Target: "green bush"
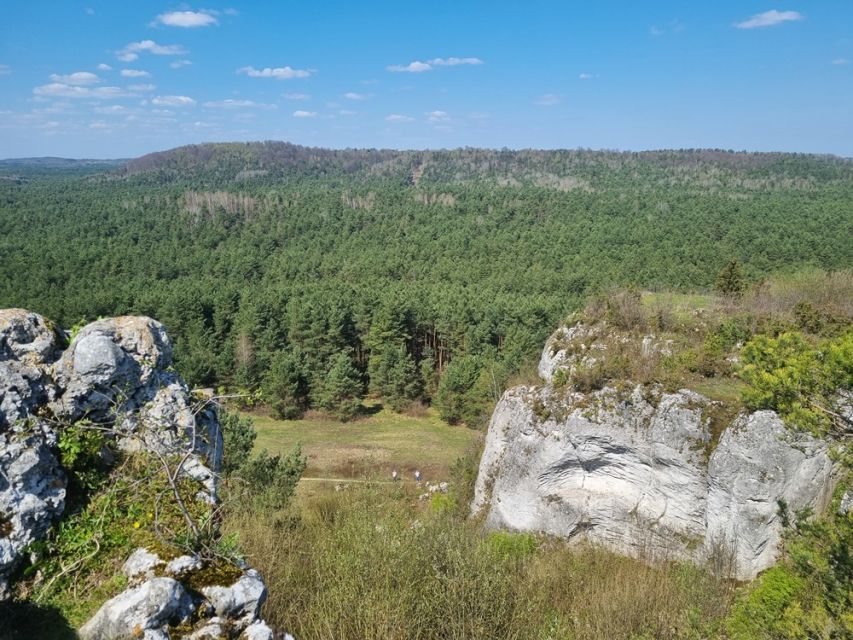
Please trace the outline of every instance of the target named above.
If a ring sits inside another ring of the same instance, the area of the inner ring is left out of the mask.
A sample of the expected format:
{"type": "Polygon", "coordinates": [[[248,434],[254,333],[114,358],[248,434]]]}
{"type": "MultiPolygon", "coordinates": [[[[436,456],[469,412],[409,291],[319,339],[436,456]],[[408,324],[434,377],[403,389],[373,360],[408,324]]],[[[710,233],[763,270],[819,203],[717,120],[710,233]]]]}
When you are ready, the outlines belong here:
{"type": "Polygon", "coordinates": [[[741,378],[749,385],[742,395],[745,403],[749,409],[774,409],[791,425],[819,436],[831,433],[842,434],[850,429],[848,421],[834,411],[834,399],[839,390],[850,391],[853,386],[853,331],[849,331],[841,337],[813,345],[798,332],[784,332],[776,338],[759,335],[745,345],[742,353],[743,365],[739,373],[741,378]]]}
{"type": "Polygon", "coordinates": [[[220,423],[223,434],[223,451],[222,474],[228,476],[246,463],[250,457],[257,435],[253,425],[253,421],[250,417],[242,418],[238,413],[230,413],[223,410],[220,414],[220,423]]]}

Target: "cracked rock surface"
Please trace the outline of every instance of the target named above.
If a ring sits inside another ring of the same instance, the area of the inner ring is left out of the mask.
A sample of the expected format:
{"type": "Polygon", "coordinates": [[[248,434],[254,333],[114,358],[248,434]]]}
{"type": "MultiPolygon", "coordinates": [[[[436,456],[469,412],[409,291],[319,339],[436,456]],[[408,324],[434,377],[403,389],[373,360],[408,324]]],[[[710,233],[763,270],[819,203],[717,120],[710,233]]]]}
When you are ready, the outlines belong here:
{"type": "MultiPolygon", "coordinates": [[[[628,391],[606,389],[586,395],[563,395],[550,384],[556,366],[571,366],[574,356],[554,350],[553,337],[545,346],[539,373],[549,383],[541,387],[520,387],[507,391],[496,407],[489,426],[471,510],[485,513],[487,527],[539,532],[566,538],[584,538],[635,557],[725,561],[724,571],[740,579],[750,579],[775,562],[782,531],[779,503],[785,501],[790,514],[808,506],[818,513],[826,507],[833,487],[834,467],[826,442],[789,430],[772,410],[740,415],[725,431],[709,458],[706,453],[711,436],[704,410],[712,404],[707,398],[686,389],[670,394],[638,386],[628,391]]],[[[580,337],[582,330],[575,329],[570,338],[580,337]]]]}

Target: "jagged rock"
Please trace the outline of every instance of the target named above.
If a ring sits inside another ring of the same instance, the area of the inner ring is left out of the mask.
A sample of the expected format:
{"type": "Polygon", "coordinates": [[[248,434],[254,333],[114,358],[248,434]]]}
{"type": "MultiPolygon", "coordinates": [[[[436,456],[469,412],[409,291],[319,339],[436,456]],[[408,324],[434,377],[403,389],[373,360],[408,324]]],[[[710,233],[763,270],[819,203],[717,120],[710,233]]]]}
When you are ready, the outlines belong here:
{"type": "MultiPolygon", "coordinates": [[[[274,640],[274,632],[262,621],[257,621],[246,628],[241,635],[241,640],[274,640]]],[[[292,640],[292,638],[288,633],[288,637],[292,640]]]]}
{"type": "Polygon", "coordinates": [[[203,587],[201,591],[213,607],[217,616],[238,621],[241,629],[247,626],[257,619],[261,606],[267,597],[267,591],[263,579],[257,571],[250,569],[243,574],[238,581],[228,587],[220,586],[213,586],[203,587]]]}
{"type": "Polygon", "coordinates": [[[197,571],[202,568],[202,563],[199,557],[184,555],[173,559],[166,564],[165,572],[169,575],[176,577],[180,577],[192,572],[197,571]]]}
{"type": "Polygon", "coordinates": [[[164,564],[158,555],[140,547],[130,554],[122,569],[131,581],[130,587],[104,604],[94,617],[80,629],[81,640],[109,640],[136,637],[144,631],[154,634],[164,632],[166,625],[174,625],[190,619],[195,623],[191,630],[185,631],[181,637],[196,640],[248,638],[252,639],[273,638],[272,632],[257,616],[266,596],[266,588],[260,574],[249,568],[232,585],[212,585],[201,588],[201,594],[186,585],[192,585],[193,574],[208,568],[202,559],[192,556],[180,556],[164,564]],[[170,576],[157,577],[161,570],[170,576]]]}
{"type": "Polygon", "coordinates": [[[118,447],[126,451],[149,451],[165,455],[182,453],[190,449],[195,453],[184,464],[182,472],[205,486],[204,498],[215,500],[218,471],[221,465],[223,440],[215,409],[206,404],[194,405],[188,388],[181,378],[169,369],[172,361],[171,345],[163,325],[147,317],[124,316],[96,321],[82,328],[55,366],[54,373],[61,395],[50,405],[56,415],[68,421],[85,418],[116,425],[118,447]]]}
{"type": "Polygon", "coordinates": [[[145,579],[153,577],[156,569],[164,564],[157,554],[150,552],[142,547],[134,551],[128,558],[123,565],[122,570],[126,577],[132,582],[141,578],[145,579]]]}
{"type": "Polygon", "coordinates": [[[827,444],[808,435],[789,431],[774,411],[759,411],[746,416],[740,416],[724,433],[708,464],[708,489],[706,549],[721,544],[733,554],[739,576],[749,578],[762,569],[772,565],[777,554],[782,531],[780,510],[784,508],[792,519],[799,509],[810,507],[819,512],[823,510],[831,497],[832,484],[830,480],[834,467],[827,444]]]}
{"type": "Polygon", "coordinates": [[[63,394],[52,406],[56,414],[70,421],[85,417],[101,422],[114,420],[116,416],[131,412],[147,403],[161,386],[158,373],[171,365],[171,346],[163,326],[150,318],[130,316],[98,320],[82,328],[55,366],[54,377],[63,394]]]}
{"type": "Polygon", "coordinates": [[[84,327],[63,353],[61,349],[64,339],[43,316],[20,309],[0,310],[0,600],[8,596],[7,577],[18,561],[22,548],[43,537],[64,508],[66,477],[57,464],[56,447],[61,427],[84,418],[113,428],[119,448],[152,451],[161,454],[192,454],[185,460],[182,473],[203,485],[199,496],[212,502],[216,496],[217,473],[221,465],[223,440],[215,407],[208,404],[194,404],[185,383],[171,369],[171,345],[162,324],[146,317],[123,317],[100,320],[84,327]]]}
{"type": "Polygon", "coordinates": [[[164,637],[156,632],[165,632],[164,627],[170,624],[177,624],[189,618],[193,610],[192,601],[182,585],[176,580],[166,577],[159,577],[150,579],[138,586],[129,589],[104,603],[92,619],[82,626],[79,631],[80,640],[112,640],[135,637],[150,630],[156,634],[150,637],[164,637]]]}
{"type": "MultiPolygon", "coordinates": [[[[496,407],[489,427],[471,511],[486,513],[485,526],[541,532],[566,538],[582,537],[629,555],[648,557],[681,557],[703,562],[713,559],[721,570],[745,580],[774,563],[782,527],[778,506],[782,500],[791,514],[807,506],[819,512],[825,507],[832,489],[834,466],[825,443],[805,434],[792,434],[773,411],[741,416],[726,432],[713,452],[709,452],[709,399],[686,389],[669,395],[638,386],[629,392],[606,389],[586,395],[568,393],[549,384],[539,388],[521,387],[507,391],[496,407]],[[721,556],[729,556],[721,568],[721,556]]],[[[556,367],[567,366],[575,356],[557,349],[552,335],[539,364],[544,378],[551,379],[556,367]]],[[[560,335],[556,346],[567,344],[565,334],[560,335]]],[[[590,335],[571,334],[585,343],[590,335]]]]}
{"type": "Polygon", "coordinates": [[[0,432],[35,414],[37,408],[53,399],[53,387],[50,383],[49,368],[58,355],[59,342],[57,334],[45,319],[40,315],[20,309],[0,309],[0,432]]]}
{"type": "Polygon", "coordinates": [[[18,563],[27,546],[45,536],[63,510],[66,492],[66,479],[44,436],[40,434],[22,435],[0,433],[0,592],[6,592],[7,575],[18,563]]]}

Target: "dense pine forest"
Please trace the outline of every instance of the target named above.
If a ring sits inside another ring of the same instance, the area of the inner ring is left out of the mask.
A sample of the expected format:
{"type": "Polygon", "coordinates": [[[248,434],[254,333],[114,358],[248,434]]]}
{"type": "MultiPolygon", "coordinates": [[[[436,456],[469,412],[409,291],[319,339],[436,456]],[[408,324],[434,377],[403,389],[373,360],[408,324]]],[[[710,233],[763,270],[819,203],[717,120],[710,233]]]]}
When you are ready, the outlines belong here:
{"type": "Polygon", "coordinates": [[[453,417],[472,424],[486,417],[495,395],[517,368],[537,354],[549,332],[590,294],[624,286],[707,291],[730,260],[737,260],[747,281],[811,267],[833,270],[853,265],[853,161],[835,157],[700,150],[645,152],[461,150],[445,151],[322,150],[281,143],[234,143],[185,147],[119,163],[49,160],[0,162],[0,307],[30,308],[68,327],[105,315],[146,314],[164,321],[174,339],[177,367],[192,383],[258,390],[281,416],[293,416],[312,406],[350,418],[364,393],[377,394],[394,407],[469,393],[466,413],[453,417]]]}

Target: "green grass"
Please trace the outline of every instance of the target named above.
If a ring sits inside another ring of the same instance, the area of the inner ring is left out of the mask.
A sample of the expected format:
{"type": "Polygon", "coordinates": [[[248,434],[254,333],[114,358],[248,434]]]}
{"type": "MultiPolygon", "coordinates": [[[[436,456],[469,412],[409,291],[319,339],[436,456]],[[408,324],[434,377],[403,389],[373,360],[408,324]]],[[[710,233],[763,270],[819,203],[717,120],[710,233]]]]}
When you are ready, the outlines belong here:
{"type": "Polygon", "coordinates": [[[418,468],[426,480],[448,479],[451,465],[480,437],[480,433],[461,426],[451,426],[439,419],[435,411],[429,408],[423,416],[414,417],[395,413],[384,407],[377,412],[355,421],[344,423],[325,416],[310,414],[299,420],[280,420],[264,415],[250,413],[257,431],[256,450],[266,449],[272,454],[286,454],[299,443],[308,459],[308,467],[304,477],[339,478],[387,478],[395,467],[406,479],[418,468]]]}

